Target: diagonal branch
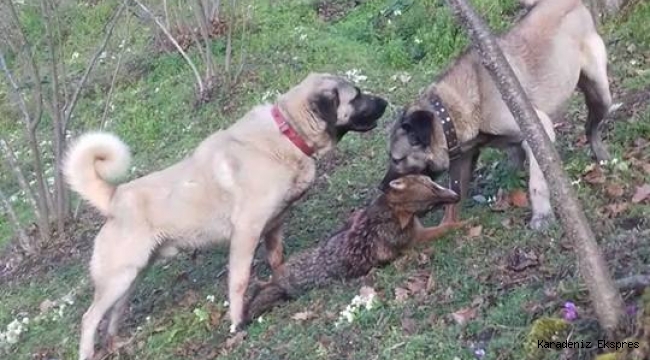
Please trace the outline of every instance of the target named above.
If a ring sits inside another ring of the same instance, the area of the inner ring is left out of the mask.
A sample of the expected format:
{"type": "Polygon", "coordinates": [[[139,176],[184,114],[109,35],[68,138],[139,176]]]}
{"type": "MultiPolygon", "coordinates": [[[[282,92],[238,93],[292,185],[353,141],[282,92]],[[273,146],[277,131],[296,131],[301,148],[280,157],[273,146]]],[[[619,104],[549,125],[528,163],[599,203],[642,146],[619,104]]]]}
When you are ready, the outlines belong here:
{"type": "Polygon", "coordinates": [[[132,0],[156,23],[156,24],[164,33],[172,43],[186,61],[191,68],[194,75],[196,79],[200,94],[203,95],[205,92],[204,85],[200,75],[196,67],[192,61],[186,53],[180,46],[169,31],[151,11],[147,7],[137,0],[132,0]]]}
{"type": "Polygon", "coordinates": [[[105,28],[107,28],[105,36],[102,43],[97,50],[91,59],[69,102],[64,109],[63,126],[64,131],[67,130],[68,122],[72,115],[78,101],[81,93],[87,81],[90,74],[95,67],[97,61],[106,48],[109,41],[112,36],[115,27],[119,18],[126,7],[127,1],[125,0],[118,8],[112,18],[107,24],[105,28]]]}

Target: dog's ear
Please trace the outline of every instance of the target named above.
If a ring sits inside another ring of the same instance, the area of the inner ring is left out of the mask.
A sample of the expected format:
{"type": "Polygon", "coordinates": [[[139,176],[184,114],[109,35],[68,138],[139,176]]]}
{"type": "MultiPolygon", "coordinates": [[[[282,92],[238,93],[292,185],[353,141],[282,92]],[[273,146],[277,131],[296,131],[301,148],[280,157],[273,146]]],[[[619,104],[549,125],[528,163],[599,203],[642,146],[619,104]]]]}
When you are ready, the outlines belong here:
{"type": "Polygon", "coordinates": [[[340,104],[340,100],[337,88],[333,88],[333,89],[321,92],[314,96],[310,103],[312,112],[316,114],[320,118],[330,124],[336,124],[337,118],[338,108],[340,104]]]}
{"type": "Polygon", "coordinates": [[[433,113],[425,110],[418,110],[408,115],[402,120],[401,127],[406,131],[409,142],[412,146],[419,146],[426,147],[430,146],[433,129],[433,122],[434,118],[433,113]]]}

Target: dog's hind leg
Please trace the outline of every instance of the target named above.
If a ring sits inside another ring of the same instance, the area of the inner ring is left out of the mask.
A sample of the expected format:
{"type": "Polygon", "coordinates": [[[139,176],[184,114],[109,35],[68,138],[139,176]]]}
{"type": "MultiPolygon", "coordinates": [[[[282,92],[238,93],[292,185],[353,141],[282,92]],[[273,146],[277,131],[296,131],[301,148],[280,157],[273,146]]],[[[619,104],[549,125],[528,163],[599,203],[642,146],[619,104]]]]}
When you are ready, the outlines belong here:
{"type": "MultiPolygon", "coordinates": [[[[553,210],[550,201],[550,194],[547,182],[532,151],[527,141],[522,141],[522,147],[526,153],[529,164],[529,193],[533,215],[530,223],[530,227],[535,230],[543,230],[555,220],[553,210]]],[[[551,141],[555,142],[555,134],[552,121],[543,111],[536,110],[538,116],[551,141]]]]}
{"type": "Polygon", "coordinates": [[[610,155],[602,140],[602,121],[609,112],[612,102],[607,72],[607,55],[605,45],[602,39],[598,34],[594,33],[586,38],[583,44],[583,55],[586,61],[582,66],[578,86],[583,93],[588,111],[587,121],[585,127],[586,137],[590,145],[592,151],[598,162],[605,161],[610,159],[610,155]]]}
{"type": "Polygon", "coordinates": [[[283,254],[283,227],[282,218],[280,218],[276,225],[267,232],[264,237],[267,259],[269,265],[271,269],[274,278],[279,277],[282,272],[284,259],[283,254]]]}
{"type": "Polygon", "coordinates": [[[94,276],[95,292],[93,302],[82,318],[82,327],[79,352],[79,360],[91,360],[93,356],[94,352],[95,333],[100,322],[104,316],[116,303],[121,298],[127,293],[138,272],[137,268],[131,267],[122,267],[117,272],[113,271],[109,274],[97,274],[94,276]]]}
{"type": "Polygon", "coordinates": [[[108,318],[108,321],[106,335],[106,347],[108,351],[112,353],[116,350],[118,346],[117,341],[117,337],[119,324],[125,312],[132,293],[134,289],[136,281],[133,281],[129,287],[129,288],[122,297],[119,298],[110,311],[108,318]]]}

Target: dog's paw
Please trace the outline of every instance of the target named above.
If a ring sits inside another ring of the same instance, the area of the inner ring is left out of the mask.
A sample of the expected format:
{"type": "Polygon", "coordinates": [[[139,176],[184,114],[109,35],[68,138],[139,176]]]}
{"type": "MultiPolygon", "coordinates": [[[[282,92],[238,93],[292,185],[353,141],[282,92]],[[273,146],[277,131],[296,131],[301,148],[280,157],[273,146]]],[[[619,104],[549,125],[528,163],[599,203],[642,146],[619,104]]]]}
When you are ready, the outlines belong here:
{"type": "Polygon", "coordinates": [[[555,223],[556,219],[553,213],[547,214],[537,214],[533,215],[529,225],[531,229],[539,232],[547,230],[551,225],[555,223]]]}

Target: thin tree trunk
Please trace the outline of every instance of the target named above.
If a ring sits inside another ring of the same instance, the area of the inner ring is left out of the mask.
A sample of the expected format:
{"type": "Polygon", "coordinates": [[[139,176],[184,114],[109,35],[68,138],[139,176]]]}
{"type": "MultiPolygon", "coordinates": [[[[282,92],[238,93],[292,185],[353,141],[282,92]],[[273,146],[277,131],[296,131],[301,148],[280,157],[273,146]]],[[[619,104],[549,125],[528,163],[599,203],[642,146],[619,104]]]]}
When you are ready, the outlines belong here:
{"type": "Polygon", "coordinates": [[[54,156],[54,164],[55,207],[54,211],[57,224],[57,228],[59,237],[63,238],[65,231],[65,219],[67,215],[67,189],[63,180],[63,176],[61,170],[61,162],[65,145],[65,133],[64,128],[65,120],[62,113],[63,111],[59,79],[59,58],[52,27],[53,21],[51,3],[46,0],[41,0],[41,6],[44,20],[45,35],[50,57],[50,65],[52,88],[52,95],[50,107],[50,114],[53,120],[54,156]]]}
{"type": "Polygon", "coordinates": [[[551,195],[567,237],[576,245],[579,270],[589,290],[591,301],[601,325],[612,339],[616,337],[620,328],[623,311],[623,300],[608,271],[600,249],[595,241],[595,237],[589,225],[583,210],[563,169],[561,160],[543,127],[523,89],[489,29],[467,0],[447,0],[459,22],[467,29],[480,58],[522,131],[549,184],[551,195]]]}
{"type": "Polygon", "coordinates": [[[40,122],[40,118],[32,118],[28,112],[24,97],[20,92],[13,76],[7,66],[3,52],[0,49],[0,67],[4,72],[10,86],[16,98],[23,115],[23,120],[25,127],[25,134],[32,156],[36,179],[37,187],[37,199],[40,216],[36,216],[42,241],[49,241],[51,232],[50,225],[50,214],[48,205],[49,195],[43,179],[43,172],[42,159],[39,145],[36,136],[36,127],[40,122]]]}
{"type": "Polygon", "coordinates": [[[15,153],[6,139],[0,137],[0,148],[4,155],[6,166],[11,169],[20,187],[25,194],[25,198],[32,208],[34,213],[37,217],[41,216],[39,207],[37,203],[35,194],[33,190],[26,179],[25,175],[20,167],[17,159],[15,153]]]}
{"type": "MultiPolygon", "coordinates": [[[[214,75],[214,66],[212,58],[211,42],[209,28],[209,20],[206,16],[205,10],[203,4],[203,0],[195,0],[195,4],[194,11],[196,19],[199,24],[199,28],[204,42],[203,46],[205,46],[205,57],[204,55],[206,70],[206,80],[209,81],[214,75]]],[[[200,42],[197,46],[201,47],[200,42]]]]}
{"type": "Polygon", "coordinates": [[[15,233],[18,237],[19,244],[23,251],[30,255],[36,254],[36,249],[34,245],[22,227],[14,209],[11,203],[8,199],[4,192],[0,188],[0,202],[4,211],[8,215],[8,219],[11,225],[14,229],[15,233]]]}

